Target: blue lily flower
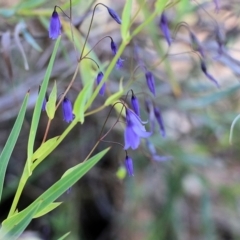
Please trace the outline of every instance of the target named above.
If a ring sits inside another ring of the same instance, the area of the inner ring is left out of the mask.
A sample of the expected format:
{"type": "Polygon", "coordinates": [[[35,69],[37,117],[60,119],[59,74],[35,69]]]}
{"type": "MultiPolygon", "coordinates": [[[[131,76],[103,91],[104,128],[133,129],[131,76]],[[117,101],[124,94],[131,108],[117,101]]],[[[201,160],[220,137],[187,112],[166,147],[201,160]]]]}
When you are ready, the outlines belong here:
{"type": "Polygon", "coordinates": [[[61,36],[61,25],[60,21],[59,16],[56,10],[54,10],[51,17],[50,21],[49,30],[49,37],[52,39],[57,39],[60,34],[61,36]]]}
{"type": "Polygon", "coordinates": [[[125,150],[129,148],[130,146],[133,150],[136,149],[137,149],[140,143],[140,138],[149,138],[152,133],[146,131],[142,121],[133,111],[127,108],[126,109],[126,127],[124,135],[125,139],[125,144],[124,148],[125,150]]]}
{"type": "Polygon", "coordinates": [[[68,123],[72,121],[73,121],[74,117],[73,113],[72,112],[72,105],[71,101],[67,98],[65,97],[62,103],[63,119],[65,121],[68,123]]]}

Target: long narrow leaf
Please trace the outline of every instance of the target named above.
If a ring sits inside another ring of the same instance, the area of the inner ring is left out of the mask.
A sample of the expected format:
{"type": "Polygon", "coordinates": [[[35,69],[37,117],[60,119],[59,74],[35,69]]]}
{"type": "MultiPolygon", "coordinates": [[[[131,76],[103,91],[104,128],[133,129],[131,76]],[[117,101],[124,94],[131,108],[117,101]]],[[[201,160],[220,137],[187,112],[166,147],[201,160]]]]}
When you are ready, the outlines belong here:
{"type": "Polygon", "coordinates": [[[29,93],[27,93],[25,97],[22,105],[17,118],[14,125],[12,130],[4,147],[0,156],[0,202],[1,200],[2,192],[3,188],[4,180],[8,163],[12,153],[14,147],[18,138],[20,131],[21,130],[25,114],[27,107],[28,100],[29,96],[29,93]]]}
{"type": "Polygon", "coordinates": [[[40,117],[42,106],[46,92],[49,81],[53,66],[54,62],[56,56],[60,41],[61,37],[59,37],[56,42],[54,48],[50,61],[47,68],[41,88],[39,94],[34,110],[30,131],[28,143],[27,156],[28,167],[28,171],[29,177],[31,174],[31,167],[32,161],[31,161],[33,153],[34,144],[37,130],[38,125],[40,117]]]}
{"type": "Polygon", "coordinates": [[[2,223],[3,229],[8,229],[13,225],[18,224],[23,221],[30,210],[34,208],[40,203],[40,205],[38,209],[38,213],[39,212],[46,208],[65,192],[83,176],[108,152],[109,148],[107,148],[94,156],[87,161],[78,165],[72,172],[59,180],[40,196],[30,205],[25,209],[17,214],[16,214],[12,216],[7,219],[2,223]]]}

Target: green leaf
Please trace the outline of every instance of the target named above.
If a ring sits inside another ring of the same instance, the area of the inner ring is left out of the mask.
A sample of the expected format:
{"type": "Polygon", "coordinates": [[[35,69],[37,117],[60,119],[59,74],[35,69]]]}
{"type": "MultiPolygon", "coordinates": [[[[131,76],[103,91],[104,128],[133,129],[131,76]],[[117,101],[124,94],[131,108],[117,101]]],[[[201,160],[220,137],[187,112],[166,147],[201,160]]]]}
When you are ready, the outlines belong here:
{"type": "Polygon", "coordinates": [[[41,157],[47,152],[54,146],[56,142],[59,137],[60,136],[56,136],[56,137],[50,139],[45,142],[33,153],[32,157],[32,161],[33,161],[41,157]]]}
{"type": "MultiPolygon", "coordinates": [[[[37,210],[38,212],[41,211],[47,207],[51,204],[74,184],[93,167],[109,150],[111,148],[107,148],[83,163],[79,164],[78,165],[72,172],[63,178],[59,180],[40,196],[30,205],[25,209],[17,214],[16,214],[12,216],[7,219],[2,223],[3,229],[8,229],[17,224],[21,223],[26,217],[29,214],[30,210],[34,209],[40,204],[39,208],[37,210]]],[[[36,213],[34,212],[33,216],[36,213]]]]}
{"type": "Polygon", "coordinates": [[[75,101],[73,111],[74,115],[75,113],[75,118],[78,119],[79,122],[83,123],[84,121],[84,114],[86,101],[88,100],[88,94],[92,87],[93,83],[89,81],[84,87],[80,93],[75,101]]]}
{"type": "Polygon", "coordinates": [[[128,41],[129,36],[130,36],[129,32],[131,17],[132,1],[133,0],[127,0],[127,2],[125,4],[122,16],[121,33],[123,41],[128,41]]]}
{"type": "Polygon", "coordinates": [[[60,36],[56,41],[50,61],[48,65],[40,91],[37,100],[34,110],[34,111],[31,124],[30,132],[28,141],[27,154],[28,172],[28,176],[30,176],[32,172],[31,171],[32,158],[34,145],[37,130],[39,122],[42,106],[46,93],[48,85],[52,70],[55,59],[59,45],[61,38],[60,36]]]}
{"type": "Polygon", "coordinates": [[[56,82],[55,80],[53,88],[49,96],[49,98],[46,104],[46,111],[49,118],[50,119],[52,120],[54,118],[56,109],[57,93],[57,89],[56,82]]]}
{"type": "Polygon", "coordinates": [[[45,215],[56,208],[63,203],[61,202],[54,202],[50,204],[48,206],[42,210],[37,212],[33,217],[34,218],[38,218],[45,215]]]}
{"type": "Polygon", "coordinates": [[[106,99],[105,103],[103,104],[106,106],[108,106],[114,103],[119,99],[121,99],[119,98],[123,95],[124,91],[123,90],[119,90],[119,91],[115,93],[106,99]]]}
{"type": "Polygon", "coordinates": [[[1,199],[4,181],[5,176],[8,163],[14,147],[18,138],[23,122],[25,114],[27,107],[28,100],[29,96],[29,93],[27,93],[25,97],[22,105],[17,118],[15,122],[11,132],[5,145],[0,156],[0,201],[1,199]]]}
{"type": "Polygon", "coordinates": [[[69,232],[65,234],[61,237],[57,239],[59,240],[63,240],[67,238],[66,237],[70,235],[71,232],[69,232]]]}
{"type": "MultiPolygon", "coordinates": [[[[31,221],[33,217],[36,213],[37,212],[40,205],[41,205],[41,201],[40,201],[34,205],[28,208],[24,215],[20,217],[19,214],[20,213],[16,214],[9,218],[8,223],[9,224],[3,225],[0,231],[0,236],[3,237],[1,236],[5,237],[8,236],[7,240],[8,239],[9,239],[13,240],[18,238],[26,228],[31,221]]],[[[5,238],[0,238],[3,239],[5,238]]]]}
{"type": "Polygon", "coordinates": [[[36,8],[40,6],[47,1],[45,0],[24,0],[26,1],[21,1],[17,6],[16,8],[19,10],[24,9],[30,9],[28,10],[36,8]]]}

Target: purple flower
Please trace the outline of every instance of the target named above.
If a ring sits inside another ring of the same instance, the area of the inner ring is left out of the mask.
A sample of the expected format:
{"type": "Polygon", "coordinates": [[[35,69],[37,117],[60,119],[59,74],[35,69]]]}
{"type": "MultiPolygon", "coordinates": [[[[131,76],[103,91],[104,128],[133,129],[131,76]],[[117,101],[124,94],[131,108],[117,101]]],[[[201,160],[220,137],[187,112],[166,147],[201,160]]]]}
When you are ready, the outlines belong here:
{"type": "Polygon", "coordinates": [[[67,98],[65,97],[62,103],[63,119],[65,121],[68,123],[72,121],[74,117],[73,113],[72,112],[72,105],[71,101],[67,98]]]}
{"type": "Polygon", "coordinates": [[[132,159],[130,157],[126,156],[125,161],[125,166],[129,176],[134,176],[134,172],[133,163],[132,159]]]}
{"type": "Polygon", "coordinates": [[[113,40],[111,40],[111,49],[114,56],[116,55],[117,51],[117,47],[113,40]]]}
{"type": "Polygon", "coordinates": [[[58,37],[61,33],[61,25],[60,20],[58,14],[56,10],[54,10],[52,14],[52,16],[50,20],[49,31],[49,38],[53,39],[57,39],[58,37]]]}
{"type": "Polygon", "coordinates": [[[134,112],[139,116],[140,116],[140,113],[139,102],[136,96],[134,95],[132,95],[131,102],[134,112]]]}
{"type": "Polygon", "coordinates": [[[171,45],[172,40],[170,35],[170,31],[168,25],[168,21],[166,16],[164,12],[163,12],[160,18],[159,26],[169,46],[171,45]]]}
{"type": "Polygon", "coordinates": [[[125,138],[125,144],[124,148],[125,150],[129,148],[130,147],[133,149],[137,149],[140,143],[140,137],[142,138],[146,138],[150,136],[151,134],[150,132],[146,132],[144,125],[143,127],[143,123],[141,120],[132,110],[126,108],[126,127],[124,136],[125,138]]]}
{"type": "Polygon", "coordinates": [[[154,107],[154,114],[156,118],[159,125],[162,137],[165,137],[166,134],[164,125],[160,110],[158,109],[160,108],[154,107]]]}
{"type": "Polygon", "coordinates": [[[208,73],[206,65],[202,59],[201,61],[201,69],[206,76],[207,76],[210,81],[214,82],[217,87],[219,88],[220,86],[216,79],[214,78],[213,77],[213,76],[208,73]]]}
{"type": "Polygon", "coordinates": [[[122,58],[118,58],[117,62],[116,63],[116,68],[119,69],[123,67],[123,64],[124,60],[122,58]]]}
{"type": "MultiPolygon", "coordinates": [[[[104,76],[102,72],[99,72],[96,79],[97,85],[99,85],[103,77],[104,76]]],[[[102,96],[104,96],[106,85],[104,82],[103,84],[100,90],[99,89],[99,94],[102,96]]]]}
{"type": "Polygon", "coordinates": [[[47,102],[45,97],[42,104],[42,111],[46,111],[46,104],[47,102]]]}
{"type": "Polygon", "coordinates": [[[121,20],[117,13],[112,9],[108,7],[107,8],[107,9],[111,17],[119,24],[121,24],[121,20]]]}
{"type": "Polygon", "coordinates": [[[153,74],[149,71],[148,70],[145,74],[146,79],[149,90],[153,93],[154,96],[155,94],[155,82],[153,74]]]}

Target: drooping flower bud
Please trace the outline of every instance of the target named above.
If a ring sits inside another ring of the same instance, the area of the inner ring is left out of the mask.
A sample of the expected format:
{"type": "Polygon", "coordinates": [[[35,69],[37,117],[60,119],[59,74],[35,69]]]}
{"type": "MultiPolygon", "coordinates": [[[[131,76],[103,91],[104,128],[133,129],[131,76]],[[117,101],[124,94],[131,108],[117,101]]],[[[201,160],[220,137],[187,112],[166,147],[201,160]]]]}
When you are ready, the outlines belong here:
{"type": "Polygon", "coordinates": [[[59,16],[56,10],[54,8],[54,10],[51,17],[50,21],[49,30],[49,38],[53,39],[57,39],[60,34],[61,36],[61,25],[60,21],[59,16]]]}
{"type": "Polygon", "coordinates": [[[131,98],[131,103],[134,111],[139,117],[140,115],[140,113],[139,102],[136,96],[134,95],[133,94],[131,98]]]}
{"type": "Polygon", "coordinates": [[[119,24],[121,24],[122,21],[121,20],[117,13],[112,9],[108,7],[107,8],[107,9],[111,17],[119,24]]]}
{"type": "Polygon", "coordinates": [[[160,130],[162,137],[165,137],[166,134],[164,125],[160,110],[158,109],[160,108],[154,107],[154,113],[160,128],[160,130]]]}
{"type": "MultiPolygon", "coordinates": [[[[102,72],[100,71],[97,76],[96,81],[97,85],[99,85],[103,77],[104,76],[102,72]]],[[[106,83],[103,83],[102,87],[100,88],[99,93],[101,96],[104,96],[106,85],[106,83]]]]}
{"type": "Polygon", "coordinates": [[[215,84],[219,89],[220,86],[218,82],[213,76],[208,73],[206,64],[205,63],[202,59],[201,61],[201,69],[208,79],[214,83],[215,83],[215,84]]]}
{"type": "Polygon", "coordinates": [[[134,176],[134,172],[133,163],[132,159],[130,157],[126,156],[125,161],[125,166],[129,176],[134,176]]]}
{"type": "Polygon", "coordinates": [[[63,119],[65,121],[68,123],[72,121],[73,121],[74,117],[73,113],[72,112],[72,105],[71,101],[67,98],[65,97],[62,103],[63,119]]]}
{"type": "Polygon", "coordinates": [[[166,16],[164,12],[163,12],[160,18],[159,26],[169,46],[170,46],[172,41],[169,28],[168,25],[168,21],[166,16]]]}
{"type": "Polygon", "coordinates": [[[153,74],[149,71],[148,70],[145,74],[146,79],[149,90],[153,93],[154,96],[155,94],[155,82],[153,74]]]}
{"type": "Polygon", "coordinates": [[[111,39],[111,49],[114,56],[116,55],[117,51],[117,47],[114,41],[111,39]]]}

